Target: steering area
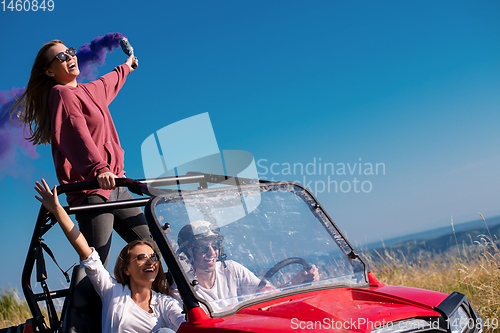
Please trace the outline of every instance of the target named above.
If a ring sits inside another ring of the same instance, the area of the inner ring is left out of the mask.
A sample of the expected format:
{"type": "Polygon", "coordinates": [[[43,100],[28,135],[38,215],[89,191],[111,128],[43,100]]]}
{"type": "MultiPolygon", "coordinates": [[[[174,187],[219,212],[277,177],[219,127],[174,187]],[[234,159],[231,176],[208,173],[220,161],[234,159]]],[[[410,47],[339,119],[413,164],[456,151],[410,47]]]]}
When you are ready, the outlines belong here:
{"type": "Polygon", "coordinates": [[[309,264],[305,259],[297,257],[291,257],[281,261],[277,263],[267,271],[260,281],[256,288],[256,291],[260,291],[262,289],[268,284],[270,279],[280,270],[285,267],[294,264],[298,264],[302,265],[303,269],[307,271],[311,269],[312,265],[309,264]]]}

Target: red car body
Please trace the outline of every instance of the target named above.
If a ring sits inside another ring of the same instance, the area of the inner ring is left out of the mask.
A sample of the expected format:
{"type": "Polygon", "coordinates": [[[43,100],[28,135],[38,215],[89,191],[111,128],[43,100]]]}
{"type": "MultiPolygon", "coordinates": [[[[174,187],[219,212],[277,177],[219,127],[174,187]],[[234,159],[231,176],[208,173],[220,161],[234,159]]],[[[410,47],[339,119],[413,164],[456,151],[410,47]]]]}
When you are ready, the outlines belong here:
{"type": "Polygon", "coordinates": [[[183,324],[178,332],[209,332],[213,330],[219,332],[286,332],[303,331],[326,332],[371,332],[376,327],[390,323],[417,317],[430,318],[439,318],[441,314],[434,309],[449,295],[437,292],[404,287],[387,286],[379,283],[372,275],[370,287],[359,289],[343,288],[310,292],[277,299],[241,309],[236,314],[221,318],[210,318],[202,311],[193,311],[189,317],[188,323],[183,324]]]}

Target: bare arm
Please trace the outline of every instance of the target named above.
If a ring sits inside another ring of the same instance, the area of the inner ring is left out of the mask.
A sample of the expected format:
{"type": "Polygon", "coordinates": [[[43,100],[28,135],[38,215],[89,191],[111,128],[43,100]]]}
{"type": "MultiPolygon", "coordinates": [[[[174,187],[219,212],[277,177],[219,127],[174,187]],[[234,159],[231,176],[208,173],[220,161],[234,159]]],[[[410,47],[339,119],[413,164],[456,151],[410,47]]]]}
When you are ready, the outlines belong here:
{"type": "Polygon", "coordinates": [[[88,258],[92,252],[92,250],[89,246],[85,238],[78,229],[60,204],[57,195],[57,188],[55,185],[51,192],[51,190],[47,183],[42,179],[43,186],[37,180],[35,189],[41,196],[34,195],[45,207],[50,212],[54,215],[66,236],[78,254],[81,260],[84,260],[88,258]]]}

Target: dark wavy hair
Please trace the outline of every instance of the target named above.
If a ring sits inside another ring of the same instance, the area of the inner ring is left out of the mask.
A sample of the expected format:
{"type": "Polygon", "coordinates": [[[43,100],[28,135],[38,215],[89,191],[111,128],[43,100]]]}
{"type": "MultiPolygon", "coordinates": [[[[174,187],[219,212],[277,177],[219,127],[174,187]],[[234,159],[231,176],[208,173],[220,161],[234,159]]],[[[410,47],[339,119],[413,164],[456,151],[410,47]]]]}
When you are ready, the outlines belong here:
{"type": "Polygon", "coordinates": [[[26,139],[35,145],[42,144],[51,144],[51,119],[48,99],[51,89],[56,83],[54,79],[45,74],[46,70],[50,64],[50,60],[47,57],[47,51],[53,46],[59,44],[65,44],[59,40],[54,40],[45,44],[39,51],[35,59],[31,72],[30,78],[24,92],[16,101],[10,109],[10,118],[17,114],[21,123],[25,127],[29,127],[30,136],[26,139]]]}
{"type": "MultiPolygon", "coordinates": [[[[141,240],[136,240],[127,244],[121,251],[118,257],[115,265],[114,270],[115,279],[121,284],[130,286],[130,277],[124,273],[125,268],[129,265],[130,261],[131,254],[130,253],[133,248],[138,245],[146,245],[154,250],[153,246],[150,242],[141,240]]],[[[161,259],[160,257],[158,273],[152,285],[152,290],[162,294],[171,295],[170,288],[166,279],[165,273],[162,266],[161,259]]]]}

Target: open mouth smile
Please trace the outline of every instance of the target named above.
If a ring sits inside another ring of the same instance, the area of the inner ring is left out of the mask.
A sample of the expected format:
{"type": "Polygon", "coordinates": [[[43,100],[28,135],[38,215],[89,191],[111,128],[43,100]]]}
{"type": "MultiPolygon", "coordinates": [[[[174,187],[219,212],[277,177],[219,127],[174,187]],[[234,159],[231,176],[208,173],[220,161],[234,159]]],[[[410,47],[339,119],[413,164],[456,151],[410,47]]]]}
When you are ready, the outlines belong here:
{"type": "Polygon", "coordinates": [[[153,267],[149,267],[143,270],[145,273],[153,273],[155,272],[155,268],[153,267]]]}

